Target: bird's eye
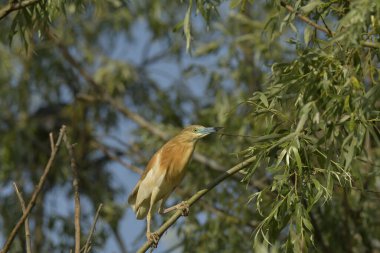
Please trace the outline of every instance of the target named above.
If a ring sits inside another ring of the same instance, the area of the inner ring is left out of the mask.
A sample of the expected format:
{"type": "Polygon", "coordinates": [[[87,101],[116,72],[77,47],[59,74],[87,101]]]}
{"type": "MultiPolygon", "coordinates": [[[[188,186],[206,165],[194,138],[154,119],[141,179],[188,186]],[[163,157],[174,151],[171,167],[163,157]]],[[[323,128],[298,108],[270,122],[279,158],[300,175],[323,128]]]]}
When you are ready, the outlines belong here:
{"type": "Polygon", "coordinates": [[[194,128],[196,129],[193,129],[193,132],[196,133],[198,132],[198,129],[194,128]]]}

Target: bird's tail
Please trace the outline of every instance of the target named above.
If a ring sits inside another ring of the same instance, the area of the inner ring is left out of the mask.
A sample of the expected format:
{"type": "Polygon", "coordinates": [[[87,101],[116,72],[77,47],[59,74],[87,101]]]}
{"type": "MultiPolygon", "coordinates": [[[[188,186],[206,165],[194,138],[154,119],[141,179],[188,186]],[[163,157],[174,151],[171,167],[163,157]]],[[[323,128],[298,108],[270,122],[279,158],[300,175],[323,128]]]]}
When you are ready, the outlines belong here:
{"type": "Polygon", "coordinates": [[[144,205],[140,205],[136,211],[135,209],[136,217],[136,218],[142,220],[140,219],[144,219],[147,216],[149,209],[148,207],[144,205]]]}
{"type": "Polygon", "coordinates": [[[128,205],[129,203],[132,207],[135,212],[135,207],[137,195],[139,189],[140,183],[141,182],[138,182],[130,195],[129,194],[128,201],[128,205]]]}
{"type": "Polygon", "coordinates": [[[140,184],[141,183],[138,183],[128,198],[128,205],[129,203],[136,214],[136,218],[139,219],[144,219],[146,216],[149,210],[149,204],[147,201],[143,201],[143,202],[138,204],[138,206],[136,206],[136,200],[138,191],[140,184]],[[145,203],[146,202],[148,203],[145,203]]]}

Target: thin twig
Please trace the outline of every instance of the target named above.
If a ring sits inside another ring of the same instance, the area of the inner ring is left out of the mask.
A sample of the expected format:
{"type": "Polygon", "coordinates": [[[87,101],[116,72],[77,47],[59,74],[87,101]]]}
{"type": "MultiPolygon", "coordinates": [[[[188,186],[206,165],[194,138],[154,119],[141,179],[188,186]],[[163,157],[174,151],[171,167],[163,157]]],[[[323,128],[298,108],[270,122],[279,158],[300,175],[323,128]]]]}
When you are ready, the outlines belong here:
{"type": "Polygon", "coordinates": [[[50,141],[51,153],[54,149],[54,140],[53,133],[49,133],[49,137],[50,141]]]}
{"type": "MultiPolygon", "coordinates": [[[[322,31],[330,37],[332,37],[336,34],[334,32],[329,29],[319,25],[314,22],[307,17],[303,15],[296,12],[293,7],[287,4],[283,1],[281,1],[280,4],[289,11],[295,13],[297,17],[309,25],[312,26],[318,30],[322,31]]],[[[360,41],[360,45],[371,48],[378,49],[380,48],[380,43],[373,42],[369,41],[360,41]]]]}
{"type": "Polygon", "coordinates": [[[44,169],[44,171],[39,181],[34,190],[31,198],[27,206],[25,211],[9,235],[1,251],[1,253],[7,253],[18,231],[22,225],[25,221],[35,204],[38,196],[41,191],[44,184],[47,178],[47,176],[52,166],[59,148],[62,140],[63,136],[65,133],[66,126],[63,125],[60,130],[60,133],[54,147],[52,151],[49,159],[44,169]]]}
{"type": "MultiPolygon", "coordinates": [[[[189,206],[191,206],[195,203],[206,194],[221,182],[223,181],[237,172],[241,170],[253,162],[256,158],[257,157],[251,157],[240,163],[236,165],[218,177],[216,180],[209,184],[203,189],[199,191],[186,201],[189,206]]],[[[155,232],[159,237],[163,235],[164,232],[176,222],[178,218],[182,215],[182,211],[178,210],[155,232]]],[[[146,252],[152,244],[153,243],[148,241],[136,252],[141,253],[146,252]]]]}
{"type": "Polygon", "coordinates": [[[281,1],[280,4],[289,11],[295,13],[297,17],[306,23],[314,27],[318,30],[322,31],[328,35],[332,37],[333,35],[333,33],[324,27],[320,26],[311,20],[307,17],[298,13],[296,13],[293,7],[287,4],[283,1],[281,1]]]}
{"type": "Polygon", "coordinates": [[[140,175],[142,175],[143,171],[143,170],[136,166],[132,164],[128,163],[124,161],[116,155],[112,154],[109,150],[109,147],[107,147],[103,144],[99,142],[95,142],[97,143],[95,144],[106,156],[115,161],[119,163],[124,167],[131,170],[140,175]]]}
{"type": "MultiPolygon", "coordinates": [[[[25,230],[26,249],[26,251],[28,253],[32,253],[31,246],[31,235],[29,225],[29,220],[28,216],[25,220],[24,224],[25,230]]],[[[26,211],[25,202],[20,191],[19,190],[16,183],[14,182],[13,181],[13,186],[18,197],[22,210],[23,214],[26,211]]]]}
{"type": "Polygon", "coordinates": [[[73,184],[75,208],[74,220],[75,226],[75,253],[80,253],[81,230],[80,221],[81,208],[80,205],[79,184],[77,165],[75,159],[73,148],[73,144],[70,143],[66,134],[64,134],[63,139],[66,145],[70,158],[70,164],[73,174],[73,184]]]}
{"type": "Polygon", "coordinates": [[[93,234],[95,230],[97,221],[101,210],[103,205],[102,203],[101,203],[98,208],[93,222],[88,236],[84,247],[83,250],[84,253],[85,253],[89,252],[91,241],[93,234]]]}
{"type": "Polygon", "coordinates": [[[25,0],[23,1],[9,1],[9,3],[7,5],[0,9],[0,20],[4,18],[9,14],[14,11],[25,8],[26,7],[37,3],[41,0],[25,0]]]}

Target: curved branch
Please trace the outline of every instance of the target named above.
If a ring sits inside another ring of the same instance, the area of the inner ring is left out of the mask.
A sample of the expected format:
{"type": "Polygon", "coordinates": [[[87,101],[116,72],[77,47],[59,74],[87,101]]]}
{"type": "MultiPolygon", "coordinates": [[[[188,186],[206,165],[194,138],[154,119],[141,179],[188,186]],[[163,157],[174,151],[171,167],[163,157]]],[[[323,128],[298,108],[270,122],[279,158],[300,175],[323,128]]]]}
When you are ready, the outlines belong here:
{"type": "Polygon", "coordinates": [[[41,0],[23,0],[25,1],[18,2],[14,1],[10,1],[7,5],[0,9],[0,20],[4,18],[9,14],[14,11],[25,8],[26,7],[37,3],[41,0]]]}
{"type": "Polygon", "coordinates": [[[60,133],[57,140],[55,145],[53,141],[52,134],[50,134],[51,148],[52,146],[51,154],[47,164],[46,165],[43,173],[39,181],[34,190],[31,198],[23,214],[9,235],[0,253],[7,253],[17,233],[22,225],[25,221],[35,204],[38,196],[41,191],[44,184],[47,178],[47,176],[52,166],[54,161],[60,145],[66,130],[66,126],[63,125],[60,130],[60,133]]]}
{"type": "MultiPolygon", "coordinates": [[[[214,181],[209,184],[203,189],[199,191],[186,201],[187,202],[189,206],[191,206],[220,183],[237,172],[241,170],[253,162],[256,158],[257,157],[251,157],[236,165],[221,175],[214,181]]],[[[182,214],[182,210],[178,210],[155,232],[160,236],[162,236],[164,232],[175,223],[182,214]]],[[[142,253],[149,249],[150,245],[151,247],[152,242],[147,241],[137,252],[138,253],[142,253]]]]}

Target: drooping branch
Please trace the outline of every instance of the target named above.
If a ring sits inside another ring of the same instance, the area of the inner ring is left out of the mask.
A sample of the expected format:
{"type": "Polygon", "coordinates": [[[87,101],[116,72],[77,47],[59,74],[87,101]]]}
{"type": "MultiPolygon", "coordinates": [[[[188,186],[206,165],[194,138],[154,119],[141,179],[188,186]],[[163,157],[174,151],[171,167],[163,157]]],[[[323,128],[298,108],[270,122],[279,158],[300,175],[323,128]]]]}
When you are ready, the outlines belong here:
{"type": "MultiPolygon", "coordinates": [[[[283,1],[280,2],[280,3],[282,7],[283,7],[289,11],[290,12],[295,13],[298,18],[307,24],[315,28],[320,31],[324,32],[326,34],[330,37],[332,37],[336,34],[334,32],[329,29],[319,25],[307,17],[301,14],[296,12],[294,8],[290,5],[287,4],[283,1]]],[[[363,46],[378,49],[380,48],[380,43],[377,43],[369,41],[360,41],[360,44],[363,46]]]]}
{"type": "Polygon", "coordinates": [[[39,181],[34,190],[31,198],[23,214],[17,223],[12,230],[7,239],[0,253],[7,253],[14,239],[20,228],[25,221],[28,216],[33,208],[36,202],[38,196],[41,191],[44,184],[47,178],[47,176],[52,166],[61,143],[66,130],[66,126],[61,126],[60,133],[57,140],[55,144],[51,132],[50,134],[50,138],[52,150],[51,151],[50,157],[44,169],[44,171],[39,181]]]}
{"type": "MultiPolygon", "coordinates": [[[[247,159],[231,168],[205,187],[205,188],[199,191],[186,201],[189,206],[191,206],[201,199],[202,197],[210,191],[216,186],[223,181],[249,165],[250,164],[257,158],[255,157],[251,157],[247,159]]],[[[162,236],[165,232],[168,229],[175,223],[182,214],[182,210],[178,210],[155,232],[159,235],[157,236],[162,236]]],[[[136,252],[141,253],[146,252],[152,244],[153,243],[148,241],[136,252]]]]}
{"type": "MultiPolygon", "coordinates": [[[[127,107],[122,104],[119,100],[117,100],[106,94],[102,94],[101,101],[102,101],[107,103],[140,126],[148,131],[153,134],[164,140],[168,140],[170,136],[147,120],[143,117],[136,113],[132,111],[127,107]]],[[[47,34],[50,39],[57,44],[59,50],[62,55],[71,66],[80,74],[82,78],[88,82],[91,86],[100,91],[102,86],[93,79],[92,77],[81,65],[71,54],[67,48],[55,38],[52,34],[48,32],[47,34]]],[[[226,168],[210,158],[199,153],[195,152],[193,156],[195,160],[217,171],[225,171],[226,168]]],[[[89,98],[93,100],[93,97],[89,98]]],[[[86,98],[82,96],[81,98],[86,98]]]]}
{"type": "Polygon", "coordinates": [[[0,20],[1,20],[11,13],[11,12],[19,10],[31,5],[38,3],[41,0],[25,0],[23,1],[9,1],[9,3],[5,6],[0,9],[0,20]]]}

